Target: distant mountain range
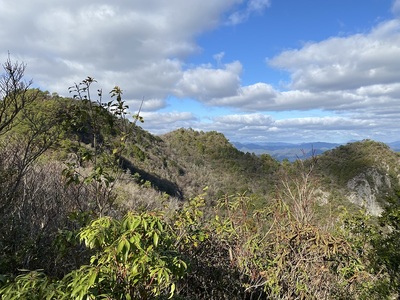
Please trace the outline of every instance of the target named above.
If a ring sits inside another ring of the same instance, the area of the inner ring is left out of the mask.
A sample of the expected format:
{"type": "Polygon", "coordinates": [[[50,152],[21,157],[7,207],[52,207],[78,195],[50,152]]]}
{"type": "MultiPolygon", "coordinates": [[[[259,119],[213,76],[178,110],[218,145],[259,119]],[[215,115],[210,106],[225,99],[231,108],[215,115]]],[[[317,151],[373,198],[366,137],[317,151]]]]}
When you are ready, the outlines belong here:
{"type": "Polygon", "coordinates": [[[399,152],[400,150],[400,141],[395,141],[397,142],[387,143],[387,145],[394,151],[399,152]]]}
{"type": "MultiPolygon", "coordinates": [[[[293,161],[300,158],[308,158],[313,155],[317,155],[321,154],[326,151],[336,148],[345,144],[335,143],[320,142],[300,143],[286,143],[282,142],[260,143],[247,143],[233,142],[232,144],[239,150],[246,153],[247,152],[257,154],[255,155],[268,154],[280,161],[287,159],[290,161],[293,161]]],[[[400,141],[395,141],[397,142],[387,143],[387,145],[394,151],[400,151],[400,141]]]]}

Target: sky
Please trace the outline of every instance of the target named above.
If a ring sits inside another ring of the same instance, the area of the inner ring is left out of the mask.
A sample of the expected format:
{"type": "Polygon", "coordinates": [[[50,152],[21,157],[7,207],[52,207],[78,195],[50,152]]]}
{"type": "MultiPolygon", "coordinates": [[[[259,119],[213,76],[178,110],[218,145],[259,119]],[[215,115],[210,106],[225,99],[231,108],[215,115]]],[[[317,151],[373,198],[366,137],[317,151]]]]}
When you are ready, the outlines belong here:
{"type": "Polygon", "coordinates": [[[33,80],[35,87],[69,97],[68,87],[90,76],[98,80],[94,88],[109,91],[116,85],[122,89],[131,114],[135,114],[144,100],[141,114],[144,119],[143,128],[154,134],[163,134],[179,128],[221,132],[232,142],[266,143],[271,142],[329,142],[342,143],[365,139],[387,142],[400,141],[400,0],[159,0],[78,0],[0,0],[0,61],[5,62],[9,53],[12,60],[26,63],[26,78],[33,80]]]}

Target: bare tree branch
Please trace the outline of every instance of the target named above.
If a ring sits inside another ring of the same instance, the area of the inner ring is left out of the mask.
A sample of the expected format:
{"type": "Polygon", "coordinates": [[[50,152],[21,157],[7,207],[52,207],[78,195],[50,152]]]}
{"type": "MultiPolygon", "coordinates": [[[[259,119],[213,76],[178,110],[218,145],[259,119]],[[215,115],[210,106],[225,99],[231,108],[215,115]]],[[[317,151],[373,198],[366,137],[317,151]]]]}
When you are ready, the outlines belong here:
{"type": "Polygon", "coordinates": [[[32,84],[32,80],[25,82],[23,78],[25,72],[26,64],[17,62],[13,63],[9,56],[6,62],[2,65],[4,72],[0,78],[0,135],[5,133],[10,129],[13,122],[21,110],[36,99],[39,91],[30,93],[28,91],[32,84]]]}

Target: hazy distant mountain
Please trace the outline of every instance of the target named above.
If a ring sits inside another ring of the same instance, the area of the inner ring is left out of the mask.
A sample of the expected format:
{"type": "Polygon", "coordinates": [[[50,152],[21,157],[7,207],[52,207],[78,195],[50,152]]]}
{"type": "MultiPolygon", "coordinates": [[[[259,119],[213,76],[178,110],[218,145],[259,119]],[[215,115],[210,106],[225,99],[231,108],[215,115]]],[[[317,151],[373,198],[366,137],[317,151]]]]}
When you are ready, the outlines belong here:
{"type": "Polygon", "coordinates": [[[388,143],[387,143],[388,145],[393,151],[400,152],[400,141],[394,141],[396,142],[388,143]]]}
{"type": "Polygon", "coordinates": [[[293,161],[299,158],[308,158],[313,154],[317,155],[329,150],[333,149],[341,145],[337,143],[328,143],[322,142],[302,143],[297,144],[287,143],[262,143],[258,144],[252,143],[245,143],[233,142],[233,144],[239,151],[245,152],[254,153],[258,155],[267,153],[273,157],[278,160],[288,159],[289,161],[293,161]]]}
{"type": "MultiPolygon", "coordinates": [[[[257,155],[265,154],[266,153],[278,160],[288,159],[289,161],[293,161],[299,158],[306,158],[310,157],[313,153],[317,155],[325,152],[325,151],[333,149],[344,144],[336,143],[317,142],[303,143],[286,143],[282,142],[260,143],[247,143],[233,142],[232,144],[239,150],[243,152],[255,153],[257,155]]],[[[387,143],[388,146],[394,151],[400,152],[400,141],[395,141],[397,142],[387,143]]]]}

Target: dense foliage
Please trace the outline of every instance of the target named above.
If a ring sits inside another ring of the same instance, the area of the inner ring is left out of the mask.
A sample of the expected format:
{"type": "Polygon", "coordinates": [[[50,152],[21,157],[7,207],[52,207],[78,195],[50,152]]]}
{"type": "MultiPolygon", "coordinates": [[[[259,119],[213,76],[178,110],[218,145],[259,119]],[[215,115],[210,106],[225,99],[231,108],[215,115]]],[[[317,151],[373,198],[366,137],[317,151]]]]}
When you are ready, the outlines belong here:
{"type": "Polygon", "coordinates": [[[155,137],[141,129],[135,122],[143,121],[139,113],[128,119],[128,109],[119,87],[114,87],[107,102],[99,88],[95,98],[90,94],[97,81],[89,77],[70,88],[72,99],[30,88],[30,82],[23,82],[25,65],[8,61],[3,65],[4,73],[0,82],[0,255],[0,299],[343,299],[389,299],[400,296],[399,260],[400,234],[400,198],[394,184],[386,194],[384,211],[380,217],[372,217],[361,210],[354,214],[354,206],[337,207],[327,215],[320,197],[321,188],[332,187],[339,190],[341,185],[384,158],[389,178],[397,178],[398,155],[388,155],[389,149],[381,144],[369,141],[351,144],[310,159],[279,163],[267,155],[258,156],[238,151],[219,133],[180,129],[161,137],[155,137]]]}

